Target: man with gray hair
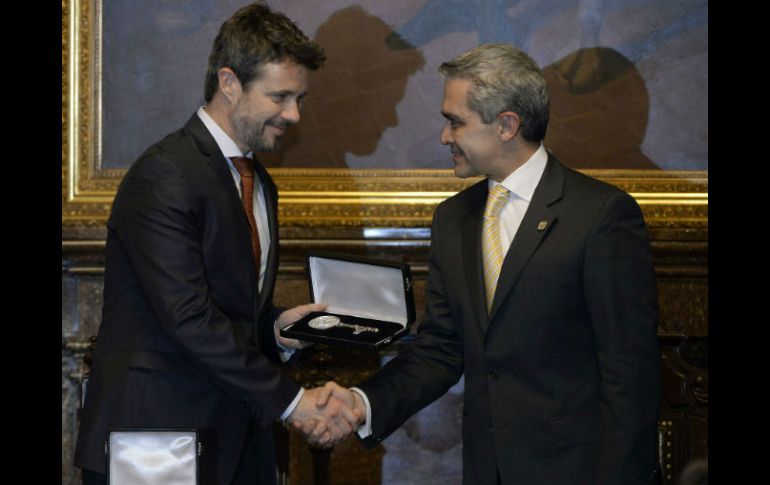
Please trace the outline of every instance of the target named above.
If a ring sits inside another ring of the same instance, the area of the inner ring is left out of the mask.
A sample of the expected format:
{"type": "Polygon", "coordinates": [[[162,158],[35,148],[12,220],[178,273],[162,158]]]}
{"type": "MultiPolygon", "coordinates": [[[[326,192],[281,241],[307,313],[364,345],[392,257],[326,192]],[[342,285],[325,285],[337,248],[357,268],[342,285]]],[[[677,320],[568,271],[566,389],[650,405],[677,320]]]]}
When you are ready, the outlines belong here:
{"type": "Polygon", "coordinates": [[[465,376],[463,420],[463,484],[603,484],[624,485],[657,482],[660,478],[657,456],[657,423],[661,398],[660,359],[657,337],[657,293],[651,250],[641,210],[631,195],[564,166],[542,146],[548,123],[549,98],[544,76],[532,58],[507,43],[478,46],[439,67],[446,80],[441,112],[447,121],[439,141],[450,148],[456,176],[463,178],[481,175],[486,178],[439,204],[433,216],[427,292],[427,314],[413,341],[369,380],[352,389],[327,386],[318,403],[331,394],[365,410],[365,419],[357,433],[372,447],[465,376]]]}

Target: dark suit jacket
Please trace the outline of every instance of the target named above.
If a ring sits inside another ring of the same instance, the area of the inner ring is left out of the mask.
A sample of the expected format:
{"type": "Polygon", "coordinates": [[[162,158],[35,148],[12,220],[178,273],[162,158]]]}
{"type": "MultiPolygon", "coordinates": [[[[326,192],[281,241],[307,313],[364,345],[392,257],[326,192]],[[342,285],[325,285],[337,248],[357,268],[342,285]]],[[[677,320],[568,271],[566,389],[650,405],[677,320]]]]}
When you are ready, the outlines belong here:
{"type": "Polygon", "coordinates": [[[488,185],[486,179],[440,204],[434,213],[427,293],[427,316],[414,340],[371,380],[360,386],[372,404],[373,435],[364,442],[370,447],[388,436],[410,416],[446,392],[464,374],[463,446],[464,484],[496,484],[498,472],[502,484],[542,485],[592,484],[623,485],[647,483],[658,474],[656,452],[658,416],[661,396],[660,357],[656,334],[657,294],[650,247],[641,211],[632,197],[617,188],[570,170],[551,156],[504,262],[490,315],[486,315],[481,250],[481,230],[488,185]]]}
{"type": "Polygon", "coordinates": [[[277,188],[259,162],[256,167],[264,189],[271,239],[262,291],[258,292],[258,276],[252,253],[247,219],[226,160],[197,114],[181,129],[149,148],[127,172],[117,193],[108,224],[103,313],[91,370],[91,378],[82,416],[74,465],[103,473],[106,465],[103,444],[111,428],[197,428],[211,434],[215,441],[204,449],[217,450],[217,483],[228,483],[238,462],[251,418],[259,429],[260,462],[264,483],[275,483],[271,426],[299,391],[299,385],[282,373],[272,325],[279,312],[271,303],[278,262],[277,188]]]}

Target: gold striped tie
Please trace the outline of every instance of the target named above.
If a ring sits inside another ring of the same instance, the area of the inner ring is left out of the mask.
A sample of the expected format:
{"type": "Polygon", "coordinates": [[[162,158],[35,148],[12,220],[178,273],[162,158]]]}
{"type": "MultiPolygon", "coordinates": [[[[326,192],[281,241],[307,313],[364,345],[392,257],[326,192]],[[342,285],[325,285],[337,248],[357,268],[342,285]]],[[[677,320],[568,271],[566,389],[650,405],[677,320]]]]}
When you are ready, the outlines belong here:
{"type": "Polygon", "coordinates": [[[508,198],[509,192],[506,188],[499,184],[490,189],[484,214],[484,221],[482,237],[482,251],[484,267],[484,273],[487,301],[487,310],[490,311],[500,271],[504,257],[500,235],[499,215],[508,198]]]}

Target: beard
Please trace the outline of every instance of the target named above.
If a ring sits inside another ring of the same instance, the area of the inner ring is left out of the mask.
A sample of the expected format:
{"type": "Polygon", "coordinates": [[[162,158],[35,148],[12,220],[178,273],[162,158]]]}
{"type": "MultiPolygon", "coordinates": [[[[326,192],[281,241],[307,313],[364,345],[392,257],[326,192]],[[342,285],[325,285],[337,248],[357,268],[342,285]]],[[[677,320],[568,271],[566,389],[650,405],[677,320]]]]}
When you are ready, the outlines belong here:
{"type": "Polygon", "coordinates": [[[238,139],[244,143],[254,151],[259,152],[272,152],[279,148],[282,142],[283,136],[265,131],[268,126],[275,126],[281,128],[285,128],[287,124],[272,120],[254,120],[243,114],[241,110],[236,109],[230,121],[232,127],[238,139]]]}

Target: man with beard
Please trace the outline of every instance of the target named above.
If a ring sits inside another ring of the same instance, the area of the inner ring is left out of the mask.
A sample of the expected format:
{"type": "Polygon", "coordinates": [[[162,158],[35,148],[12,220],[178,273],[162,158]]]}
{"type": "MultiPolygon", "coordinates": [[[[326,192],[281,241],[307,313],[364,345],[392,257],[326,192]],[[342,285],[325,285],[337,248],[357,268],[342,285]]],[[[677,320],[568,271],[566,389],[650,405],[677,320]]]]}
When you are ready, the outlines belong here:
{"type": "Polygon", "coordinates": [[[205,103],[182,128],[148,148],[127,172],[115,197],[108,225],[103,313],[91,369],[91,379],[82,414],[74,465],[83,469],[84,483],[107,483],[104,444],[112,428],[196,428],[211,439],[205,450],[216,456],[214,482],[220,484],[275,484],[276,478],[271,424],[278,419],[309,423],[314,441],[329,445],[348,433],[357,416],[338,399],[322,409],[315,407],[315,390],[305,391],[281,370],[283,362],[305,343],[279,337],[278,331],[307,313],[324,309],[322,305],[303,305],[287,310],[273,307],[272,298],[278,265],[277,190],[270,176],[253,155],[276,149],[288,125],[299,122],[309,71],[318,69],[326,58],[321,48],[310,40],[288,18],[259,3],[242,8],[223,24],[210,54],[205,86],[205,103]]]}
{"type": "Polygon", "coordinates": [[[465,377],[463,416],[463,484],[494,485],[584,484],[620,485],[654,483],[660,480],[657,452],[657,423],[661,401],[661,362],[657,338],[657,292],[651,252],[642,212],[634,199],[625,192],[562,165],[543,145],[549,114],[549,98],[544,76],[534,61],[520,50],[503,43],[482,45],[440,65],[446,80],[441,111],[447,121],[439,140],[451,150],[455,175],[462,178],[482,175],[484,179],[438,205],[433,218],[427,291],[427,314],[414,339],[373,378],[350,390],[328,385],[318,398],[321,405],[328,392],[365,411],[366,420],[358,432],[368,447],[381,442],[409,418],[465,377]]]}

